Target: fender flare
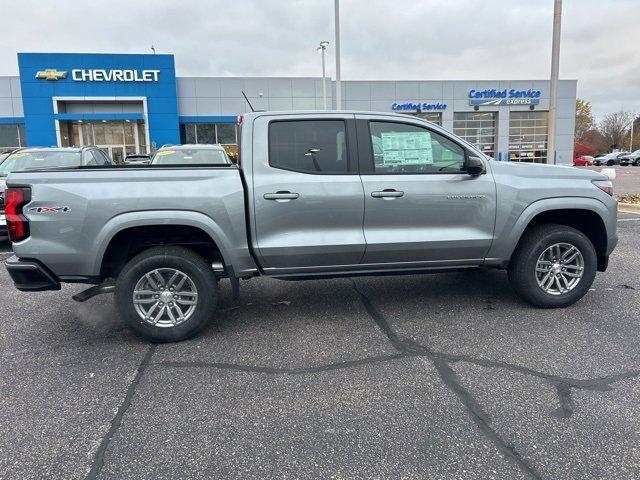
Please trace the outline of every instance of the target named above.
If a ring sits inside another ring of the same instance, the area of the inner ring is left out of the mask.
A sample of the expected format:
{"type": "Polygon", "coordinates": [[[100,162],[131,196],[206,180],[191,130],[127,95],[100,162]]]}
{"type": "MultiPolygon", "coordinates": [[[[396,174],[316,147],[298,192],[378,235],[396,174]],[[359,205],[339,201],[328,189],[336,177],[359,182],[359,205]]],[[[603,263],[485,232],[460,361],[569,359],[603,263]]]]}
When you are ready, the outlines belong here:
{"type": "Polygon", "coordinates": [[[92,270],[95,275],[99,274],[105,253],[110,243],[118,233],[129,228],[135,227],[161,225],[185,225],[199,228],[209,235],[220,251],[224,264],[228,266],[230,243],[228,237],[217,223],[209,217],[199,212],[182,210],[161,210],[159,211],[134,211],[121,214],[111,218],[102,228],[96,238],[94,252],[94,263],[92,270]]]}
{"type": "Polygon", "coordinates": [[[603,225],[607,228],[607,224],[605,220],[608,214],[608,210],[605,204],[597,199],[586,197],[558,197],[538,200],[530,204],[522,211],[509,231],[508,236],[502,240],[498,240],[498,244],[504,245],[499,251],[493,249],[489,257],[502,259],[507,262],[511,257],[525,230],[532,220],[538,215],[545,212],[557,210],[586,210],[596,213],[602,221],[603,225]]]}

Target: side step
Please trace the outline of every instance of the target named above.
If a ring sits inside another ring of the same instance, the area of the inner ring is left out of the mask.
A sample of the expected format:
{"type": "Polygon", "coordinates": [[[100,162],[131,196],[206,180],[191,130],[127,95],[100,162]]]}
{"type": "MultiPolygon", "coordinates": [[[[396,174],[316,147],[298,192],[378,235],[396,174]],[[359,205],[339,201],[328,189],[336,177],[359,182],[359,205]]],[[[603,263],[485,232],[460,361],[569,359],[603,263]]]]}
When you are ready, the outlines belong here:
{"type": "Polygon", "coordinates": [[[115,290],[115,282],[111,279],[101,283],[103,284],[93,286],[77,294],[72,296],[72,300],[79,302],[84,302],[89,299],[101,294],[109,293],[113,293],[115,290]]]}

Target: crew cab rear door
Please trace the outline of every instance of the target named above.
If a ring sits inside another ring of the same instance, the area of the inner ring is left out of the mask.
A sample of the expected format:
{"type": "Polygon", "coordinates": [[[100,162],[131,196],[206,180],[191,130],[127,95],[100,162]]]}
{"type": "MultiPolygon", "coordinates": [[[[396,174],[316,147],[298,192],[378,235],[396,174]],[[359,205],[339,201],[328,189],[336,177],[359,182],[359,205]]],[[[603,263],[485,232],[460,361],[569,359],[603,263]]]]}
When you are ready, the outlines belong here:
{"type": "Polygon", "coordinates": [[[362,184],[358,172],[354,114],[327,113],[329,114],[260,116],[253,121],[253,215],[255,238],[259,260],[266,273],[275,274],[323,271],[338,265],[358,265],[366,249],[362,227],[364,212],[364,197],[362,184]]]}
{"type": "Polygon", "coordinates": [[[482,263],[493,239],[496,207],[495,183],[491,172],[476,176],[469,175],[465,169],[468,149],[437,127],[430,128],[413,119],[400,120],[396,117],[357,115],[358,146],[360,155],[360,169],[365,195],[364,233],[367,245],[362,264],[378,264],[401,263],[408,268],[458,264],[465,265],[482,263]]]}

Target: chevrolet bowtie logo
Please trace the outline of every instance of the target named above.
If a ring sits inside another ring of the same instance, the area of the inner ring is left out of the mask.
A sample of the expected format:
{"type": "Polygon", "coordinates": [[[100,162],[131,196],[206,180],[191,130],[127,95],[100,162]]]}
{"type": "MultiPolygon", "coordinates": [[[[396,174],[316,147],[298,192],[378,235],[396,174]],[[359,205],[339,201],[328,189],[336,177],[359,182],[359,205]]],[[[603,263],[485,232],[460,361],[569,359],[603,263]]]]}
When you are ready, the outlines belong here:
{"type": "Polygon", "coordinates": [[[36,72],[35,79],[55,80],[64,79],[68,76],[66,71],[60,71],[53,69],[45,69],[45,70],[36,72]]]}

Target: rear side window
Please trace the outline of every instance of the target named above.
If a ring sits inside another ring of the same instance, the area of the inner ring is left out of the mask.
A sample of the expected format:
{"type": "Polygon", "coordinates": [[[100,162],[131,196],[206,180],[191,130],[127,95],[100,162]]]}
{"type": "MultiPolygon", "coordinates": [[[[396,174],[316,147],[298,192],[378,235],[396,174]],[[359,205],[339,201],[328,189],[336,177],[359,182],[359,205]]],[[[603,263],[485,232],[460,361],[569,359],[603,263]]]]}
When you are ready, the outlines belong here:
{"type": "Polygon", "coordinates": [[[325,174],[339,174],[348,172],[348,165],[345,122],[341,120],[301,120],[299,121],[280,121],[272,122],[269,127],[269,163],[272,167],[304,173],[325,174]]]}

